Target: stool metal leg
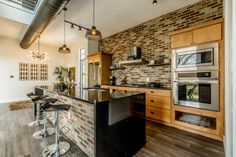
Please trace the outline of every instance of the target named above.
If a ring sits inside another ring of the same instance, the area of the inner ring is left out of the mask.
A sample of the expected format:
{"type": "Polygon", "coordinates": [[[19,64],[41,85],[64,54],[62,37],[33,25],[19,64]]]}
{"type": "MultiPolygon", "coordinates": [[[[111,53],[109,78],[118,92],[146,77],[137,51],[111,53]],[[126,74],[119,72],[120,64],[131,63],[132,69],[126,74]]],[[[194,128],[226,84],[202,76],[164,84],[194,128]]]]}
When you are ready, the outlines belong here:
{"type": "Polygon", "coordinates": [[[40,139],[45,138],[54,134],[55,132],[54,128],[50,127],[51,128],[46,128],[47,118],[47,114],[48,113],[44,112],[44,128],[42,130],[38,131],[33,134],[33,138],[38,139],[40,139]]]}
{"type": "Polygon", "coordinates": [[[47,147],[43,152],[43,157],[59,157],[60,155],[64,155],[70,148],[70,144],[67,142],[59,142],[59,113],[57,112],[55,112],[55,119],[56,117],[55,126],[55,144],[53,144],[47,147]]]}
{"type": "Polygon", "coordinates": [[[36,117],[36,121],[34,121],[28,124],[29,127],[38,126],[44,123],[43,122],[42,120],[39,120],[40,114],[40,104],[36,103],[37,113],[36,117]]]}

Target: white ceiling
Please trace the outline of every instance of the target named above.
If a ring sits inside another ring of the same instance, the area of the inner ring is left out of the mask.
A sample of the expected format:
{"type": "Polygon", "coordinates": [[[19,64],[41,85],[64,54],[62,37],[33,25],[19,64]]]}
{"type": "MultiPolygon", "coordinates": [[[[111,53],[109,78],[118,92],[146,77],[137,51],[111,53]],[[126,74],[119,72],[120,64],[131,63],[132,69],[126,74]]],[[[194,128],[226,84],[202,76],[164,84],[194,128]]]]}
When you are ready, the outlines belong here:
{"type": "Polygon", "coordinates": [[[22,38],[24,34],[27,29],[27,25],[19,22],[13,21],[5,18],[1,18],[0,16],[0,28],[1,26],[0,32],[0,36],[4,36],[6,37],[20,39],[22,38]]]}
{"type": "MultiPolygon", "coordinates": [[[[102,32],[103,37],[106,37],[116,33],[127,29],[152,19],[167,13],[178,9],[191,4],[198,2],[200,0],[158,0],[158,5],[152,5],[152,0],[98,0],[95,1],[96,5],[96,24],[97,28],[102,32]]],[[[67,7],[68,8],[67,15],[67,20],[87,27],[91,27],[92,23],[92,0],[71,0],[67,7]]],[[[41,42],[45,43],[49,45],[60,46],[63,42],[63,14],[61,14],[49,25],[41,36],[41,42]]],[[[23,36],[18,32],[22,32],[22,28],[24,31],[25,25],[19,23],[13,22],[6,22],[6,20],[0,19],[0,23],[1,27],[0,32],[0,36],[6,36],[14,38],[19,38],[23,36]],[[6,30],[2,29],[2,26],[5,27],[6,30]]],[[[69,24],[67,27],[67,34],[66,32],[67,40],[67,45],[74,42],[83,37],[84,39],[85,31],[80,32],[75,29],[71,29],[69,24]]]]}

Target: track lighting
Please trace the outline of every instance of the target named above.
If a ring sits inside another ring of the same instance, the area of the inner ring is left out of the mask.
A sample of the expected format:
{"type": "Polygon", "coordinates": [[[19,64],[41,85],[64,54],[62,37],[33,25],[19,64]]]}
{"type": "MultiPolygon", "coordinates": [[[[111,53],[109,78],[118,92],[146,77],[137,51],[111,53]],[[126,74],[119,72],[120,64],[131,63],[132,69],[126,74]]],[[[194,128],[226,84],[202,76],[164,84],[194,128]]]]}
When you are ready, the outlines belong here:
{"type": "Polygon", "coordinates": [[[157,5],[157,0],[153,0],[153,5],[157,5]]]}
{"type": "Polygon", "coordinates": [[[78,30],[79,30],[80,33],[82,30],[82,28],[80,26],[78,30]]]}

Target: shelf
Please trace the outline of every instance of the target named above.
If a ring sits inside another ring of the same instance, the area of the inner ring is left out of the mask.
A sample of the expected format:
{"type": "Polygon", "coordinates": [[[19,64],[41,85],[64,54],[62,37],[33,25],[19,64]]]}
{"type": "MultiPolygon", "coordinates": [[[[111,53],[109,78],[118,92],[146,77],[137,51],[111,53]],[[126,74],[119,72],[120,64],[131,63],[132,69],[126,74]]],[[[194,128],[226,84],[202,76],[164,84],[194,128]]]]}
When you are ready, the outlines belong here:
{"type": "Polygon", "coordinates": [[[160,64],[156,64],[150,65],[151,64],[146,65],[149,67],[154,66],[167,66],[172,64],[170,63],[164,63],[160,64]]]}
{"type": "Polygon", "coordinates": [[[125,70],[127,68],[123,67],[119,67],[121,68],[117,68],[111,69],[111,68],[108,70],[125,70]]]}
{"type": "Polygon", "coordinates": [[[136,60],[122,61],[119,62],[120,65],[125,65],[138,64],[145,64],[148,62],[146,60],[142,59],[136,59],[136,60]]]}

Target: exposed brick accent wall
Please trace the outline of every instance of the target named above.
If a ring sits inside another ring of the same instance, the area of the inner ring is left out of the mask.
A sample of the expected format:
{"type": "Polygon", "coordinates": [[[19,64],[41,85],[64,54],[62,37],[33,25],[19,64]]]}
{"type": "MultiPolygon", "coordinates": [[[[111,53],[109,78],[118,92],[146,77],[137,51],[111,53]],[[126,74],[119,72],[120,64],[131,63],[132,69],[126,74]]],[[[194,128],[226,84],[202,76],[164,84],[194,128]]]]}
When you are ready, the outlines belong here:
{"type": "MultiPolygon", "coordinates": [[[[217,19],[223,17],[223,0],[203,0],[199,2],[194,4],[169,13],[129,29],[106,38],[102,39],[99,44],[99,51],[113,54],[113,63],[117,63],[120,61],[127,59],[127,52],[129,48],[134,46],[138,46],[142,48],[142,58],[149,60],[154,59],[156,60],[160,57],[167,58],[171,58],[171,53],[170,38],[169,33],[178,30],[199,24],[217,19]]],[[[167,86],[170,86],[171,68],[170,66],[158,67],[152,67],[151,69],[145,65],[127,65],[127,70],[122,70],[114,71],[114,74],[118,79],[117,83],[119,84],[122,77],[126,75],[129,83],[138,83],[145,82],[148,76],[152,82],[156,81],[165,82],[167,86]]]]}
{"type": "MultiPolygon", "coordinates": [[[[80,147],[80,149],[84,151],[89,157],[94,157],[95,155],[95,138],[94,132],[95,134],[94,111],[94,104],[92,104],[77,100],[60,95],[58,93],[50,91],[47,91],[44,93],[50,97],[56,98],[60,101],[56,103],[61,103],[70,104],[71,106],[69,112],[60,112],[59,117],[59,127],[60,131],[80,147]]],[[[54,113],[50,111],[47,115],[49,120],[54,123],[55,119],[54,113]]]]}

